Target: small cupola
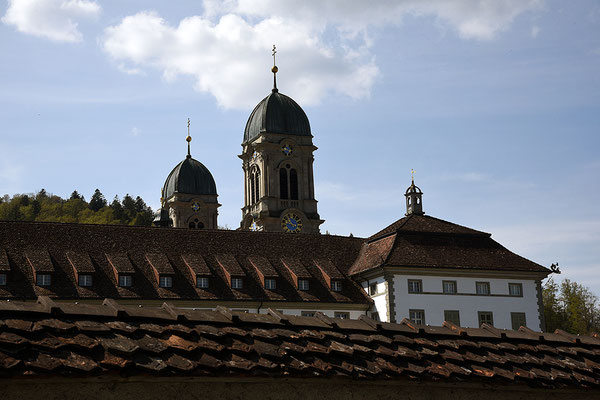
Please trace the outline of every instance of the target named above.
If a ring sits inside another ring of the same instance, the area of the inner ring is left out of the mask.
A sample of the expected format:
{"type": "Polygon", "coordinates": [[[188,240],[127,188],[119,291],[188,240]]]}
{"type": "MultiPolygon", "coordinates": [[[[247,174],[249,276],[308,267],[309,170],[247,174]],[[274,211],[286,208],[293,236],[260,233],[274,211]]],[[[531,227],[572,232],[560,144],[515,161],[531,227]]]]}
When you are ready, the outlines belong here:
{"type": "Polygon", "coordinates": [[[413,215],[424,215],[422,204],[422,192],[419,187],[416,186],[414,182],[414,175],[411,180],[411,185],[407,189],[405,193],[406,201],[406,216],[413,215]]]}

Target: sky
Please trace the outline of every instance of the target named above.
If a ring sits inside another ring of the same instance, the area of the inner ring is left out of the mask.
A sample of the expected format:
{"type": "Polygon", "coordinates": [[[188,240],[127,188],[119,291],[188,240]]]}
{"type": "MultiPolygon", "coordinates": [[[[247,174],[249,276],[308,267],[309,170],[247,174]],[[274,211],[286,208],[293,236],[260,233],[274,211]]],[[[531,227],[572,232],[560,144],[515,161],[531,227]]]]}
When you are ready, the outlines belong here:
{"type": "Polygon", "coordinates": [[[600,2],[593,0],[570,2],[546,0],[333,0],[329,1],[253,0],[156,1],[152,0],[2,0],[0,8],[0,195],[47,191],[67,198],[74,189],[89,199],[96,187],[109,199],[128,193],[141,196],[154,210],[160,206],[160,190],[169,172],[186,154],[187,117],[191,119],[192,155],[212,171],[219,193],[219,226],[239,228],[243,203],[243,174],[239,157],[245,124],[254,106],[271,92],[272,45],[277,44],[278,90],[296,100],[308,114],[316,147],[314,168],[315,190],[324,233],[367,237],[405,215],[404,193],[415,169],[415,183],[422,189],[425,214],[487,232],[509,249],[544,266],[557,262],[563,272],[556,279],[568,278],[584,284],[600,295],[600,2]]]}

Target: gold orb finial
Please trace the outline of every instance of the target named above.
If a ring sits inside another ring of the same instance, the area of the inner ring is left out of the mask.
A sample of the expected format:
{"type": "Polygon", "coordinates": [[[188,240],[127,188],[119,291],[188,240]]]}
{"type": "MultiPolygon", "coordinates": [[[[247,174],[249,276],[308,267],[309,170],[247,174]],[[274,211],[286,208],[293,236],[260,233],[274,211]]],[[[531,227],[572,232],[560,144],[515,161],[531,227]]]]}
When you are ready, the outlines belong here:
{"type": "Polygon", "coordinates": [[[277,66],[273,66],[272,68],[272,72],[275,73],[279,72],[278,71],[278,67],[277,66]]]}
{"type": "Polygon", "coordinates": [[[188,143],[192,141],[192,137],[191,136],[187,136],[186,139],[186,140],[188,143]]]}

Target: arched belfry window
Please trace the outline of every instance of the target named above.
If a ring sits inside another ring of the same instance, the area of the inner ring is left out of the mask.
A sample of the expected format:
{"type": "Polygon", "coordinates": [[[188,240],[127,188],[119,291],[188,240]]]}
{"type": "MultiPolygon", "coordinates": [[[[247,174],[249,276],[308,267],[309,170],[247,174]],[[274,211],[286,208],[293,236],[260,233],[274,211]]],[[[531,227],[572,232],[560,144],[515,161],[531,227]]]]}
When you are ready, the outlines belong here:
{"type": "Polygon", "coordinates": [[[280,168],[279,172],[280,194],[280,198],[284,200],[290,199],[293,200],[298,200],[299,196],[298,183],[298,175],[296,169],[291,168],[290,164],[287,164],[281,168],[280,168]]]}
{"type": "Polygon", "coordinates": [[[260,169],[257,167],[255,171],[254,178],[255,182],[254,186],[255,188],[255,192],[254,203],[256,203],[259,201],[260,197],[260,169]]]}
{"type": "Polygon", "coordinates": [[[287,171],[285,168],[281,168],[279,172],[280,195],[280,198],[286,200],[289,198],[288,193],[288,176],[287,171]]]}
{"type": "Polygon", "coordinates": [[[199,219],[197,218],[195,218],[189,222],[188,227],[191,229],[203,229],[204,227],[204,226],[203,222],[199,221],[199,219]]]}
{"type": "Polygon", "coordinates": [[[293,200],[298,200],[298,180],[297,173],[295,169],[290,169],[290,199],[293,200]]]}
{"type": "Polygon", "coordinates": [[[249,177],[249,187],[250,193],[249,200],[249,204],[254,204],[258,202],[260,198],[260,169],[255,165],[251,170],[249,177]]]}

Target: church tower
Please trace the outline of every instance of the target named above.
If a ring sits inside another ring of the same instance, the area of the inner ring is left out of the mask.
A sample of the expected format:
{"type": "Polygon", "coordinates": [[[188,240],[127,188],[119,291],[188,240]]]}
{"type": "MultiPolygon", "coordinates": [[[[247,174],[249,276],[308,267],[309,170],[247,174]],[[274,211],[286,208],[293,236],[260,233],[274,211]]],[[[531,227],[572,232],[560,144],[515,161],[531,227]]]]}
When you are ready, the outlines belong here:
{"type": "Polygon", "coordinates": [[[209,170],[200,162],[191,157],[190,144],[192,139],[189,133],[190,122],[188,118],[188,135],[186,139],[188,146],[188,153],[185,159],[175,166],[168,176],[162,189],[161,208],[158,212],[154,222],[155,226],[172,226],[176,228],[203,229],[217,229],[217,209],[220,205],[217,200],[216,184],[209,170]]]}
{"type": "MultiPolygon", "coordinates": [[[[249,229],[276,232],[299,233],[319,233],[319,225],[323,223],[317,211],[317,203],[315,199],[313,170],[314,152],[318,148],[313,145],[309,121],[304,111],[294,100],[278,91],[276,81],[277,67],[274,62],[272,70],[274,77],[274,85],[271,93],[254,108],[245,127],[241,158],[244,172],[244,205],[242,212],[241,229],[249,229]]],[[[275,46],[273,46],[273,56],[275,61],[275,46]]]]}

